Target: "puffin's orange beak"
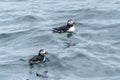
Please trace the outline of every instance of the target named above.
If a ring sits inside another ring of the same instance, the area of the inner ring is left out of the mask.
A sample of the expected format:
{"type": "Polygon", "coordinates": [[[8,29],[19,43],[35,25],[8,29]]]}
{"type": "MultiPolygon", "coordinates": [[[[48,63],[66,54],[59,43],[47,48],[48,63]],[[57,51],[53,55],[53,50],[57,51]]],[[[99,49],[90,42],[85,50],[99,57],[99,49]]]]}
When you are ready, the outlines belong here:
{"type": "Polygon", "coordinates": [[[46,50],[44,54],[48,54],[48,52],[46,50]]]}

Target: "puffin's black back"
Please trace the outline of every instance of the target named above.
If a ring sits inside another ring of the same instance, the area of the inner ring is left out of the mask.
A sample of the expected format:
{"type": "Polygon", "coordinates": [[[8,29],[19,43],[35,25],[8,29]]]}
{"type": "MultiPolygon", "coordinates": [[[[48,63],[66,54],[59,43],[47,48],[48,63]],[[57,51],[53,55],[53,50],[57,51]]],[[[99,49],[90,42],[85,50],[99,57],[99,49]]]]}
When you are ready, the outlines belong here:
{"type": "Polygon", "coordinates": [[[42,61],[43,60],[45,56],[43,55],[37,55],[33,57],[29,60],[32,61],[38,61],[38,60],[42,61]]]}

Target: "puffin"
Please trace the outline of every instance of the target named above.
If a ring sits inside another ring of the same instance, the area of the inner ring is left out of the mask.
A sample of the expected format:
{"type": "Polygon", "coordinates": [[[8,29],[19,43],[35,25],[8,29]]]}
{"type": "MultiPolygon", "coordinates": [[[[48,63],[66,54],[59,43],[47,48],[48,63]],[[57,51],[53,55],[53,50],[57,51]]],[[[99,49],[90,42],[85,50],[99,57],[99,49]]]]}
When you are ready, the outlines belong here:
{"type": "Polygon", "coordinates": [[[76,22],[74,20],[70,19],[69,19],[67,23],[68,24],[60,27],[54,28],[53,27],[53,32],[58,33],[73,32],[75,31],[75,26],[76,22]]]}
{"type": "Polygon", "coordinates": [[[48,54],[48,51],[43,49],[40,49],[38,55],[36,55],[29,60],[29,63],[30,65],[39,63],[47,61],[46,60],[46,56],[44,56],[48,54]]]}

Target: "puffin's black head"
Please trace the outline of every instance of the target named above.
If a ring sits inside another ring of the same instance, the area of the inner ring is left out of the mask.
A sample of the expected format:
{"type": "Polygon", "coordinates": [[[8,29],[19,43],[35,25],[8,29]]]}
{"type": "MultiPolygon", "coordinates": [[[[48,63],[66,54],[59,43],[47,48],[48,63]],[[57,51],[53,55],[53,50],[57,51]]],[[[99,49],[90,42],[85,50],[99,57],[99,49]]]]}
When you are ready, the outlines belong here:
{"type": "Polygon", "coordinates": [[[73,20],[71,19],[69,19],[67,23],[68,26],[72,26],[77,23],[73,20]]]}
{"type": "Polygon", "coordinates": [[[48,54],[47,50],[42,49],[40,50],[38,55],[47,55],[48,54]]]}

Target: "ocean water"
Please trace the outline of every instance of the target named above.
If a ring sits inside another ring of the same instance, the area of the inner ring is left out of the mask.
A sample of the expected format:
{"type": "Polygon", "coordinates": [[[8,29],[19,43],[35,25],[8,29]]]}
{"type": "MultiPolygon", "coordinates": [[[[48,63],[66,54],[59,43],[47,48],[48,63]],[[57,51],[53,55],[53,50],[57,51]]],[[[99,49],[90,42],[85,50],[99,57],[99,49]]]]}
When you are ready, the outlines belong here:
{"type": "Polygon", "coordinates": [[[57,0],[0,0],[0,80],[120,80],[120,0],[63,0],[65,1],[57,0]],[[71,37],[67,37],[67,33],[62,34],[52,33],[52,28],[61,26],[66,24],[68,19],[72,19],[77,22],[76,29],[75,33],[71,37]],[[50,54],[46,56],[51,60],[44,64],[34,65],[33,69],[29,66],[28,62],[31,57],[38,54],[39,49],[47,49],[50,54]],[[47,77],[40,77],[36,76],[36,73],[43,74],[44,71],[48,71],[47,77]]]}

